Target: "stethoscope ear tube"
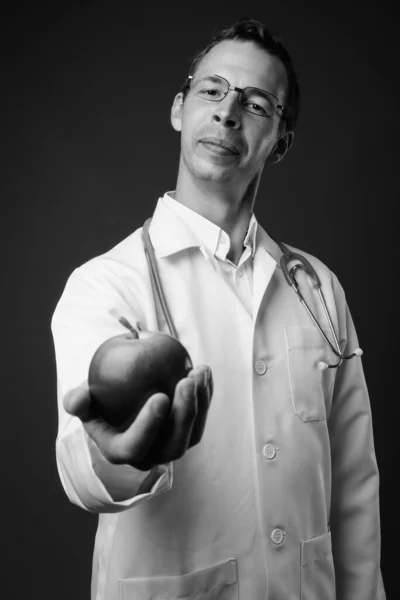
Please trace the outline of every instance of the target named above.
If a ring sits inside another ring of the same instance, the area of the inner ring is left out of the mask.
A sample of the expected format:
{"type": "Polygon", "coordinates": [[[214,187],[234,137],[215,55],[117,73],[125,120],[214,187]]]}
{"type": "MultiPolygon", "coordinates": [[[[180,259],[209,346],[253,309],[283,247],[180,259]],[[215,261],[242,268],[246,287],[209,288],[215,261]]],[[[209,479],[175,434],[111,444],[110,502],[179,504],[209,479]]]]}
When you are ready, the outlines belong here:
{"type": "Polygon", "coordinates": [[[168,326],[171,336],[178,339],[178,335],[169,310],[162,287],[157,265],[153,247],[149,234],[149,226],[151,222],[151,218],[148,218],[145,222],[142,229],[142,237],[145,254],[150,272],[154,298],[158,298],[168,326]]]}

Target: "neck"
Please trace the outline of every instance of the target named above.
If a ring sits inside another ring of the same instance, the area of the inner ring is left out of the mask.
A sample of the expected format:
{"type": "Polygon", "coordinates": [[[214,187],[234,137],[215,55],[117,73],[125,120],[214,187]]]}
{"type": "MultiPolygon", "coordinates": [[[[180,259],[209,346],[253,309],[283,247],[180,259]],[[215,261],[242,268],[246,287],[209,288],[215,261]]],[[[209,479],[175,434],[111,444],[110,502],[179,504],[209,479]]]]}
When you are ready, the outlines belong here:
{"type": "Polygon", "coordinates": [[[174,199],[191,209],[223,229],[230,236],[230,250],[227,257],[235,264],[237,264],[243,251],[243,244],[253,210],[260,177],[259,175],[247,185],[231,187],[226,182],[202,181],[183,176],[180,171],[178,177],[174,199]]]}

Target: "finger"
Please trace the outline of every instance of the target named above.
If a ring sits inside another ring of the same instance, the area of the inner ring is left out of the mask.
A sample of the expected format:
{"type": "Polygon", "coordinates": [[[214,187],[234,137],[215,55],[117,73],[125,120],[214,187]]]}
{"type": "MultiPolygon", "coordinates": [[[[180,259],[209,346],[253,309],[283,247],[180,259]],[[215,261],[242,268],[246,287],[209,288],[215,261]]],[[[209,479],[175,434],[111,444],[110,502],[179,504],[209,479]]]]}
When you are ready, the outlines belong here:
{"type": "Polygon", "coordinates": [[[66,411],[70,414],[78,417],[83,420],[89,416],[91,402],[91,398],[87,381],[84,381],[81,385],[67,392],[63,399],[63,404],[66,411]]]}
{"type": "Polygon", "coordinates": [[[166,394],[158,393],[150,397],[130,426],[125,431],[120,432],[100,417],[85,423],[86,430],[99,447],[101,451],[109,462],[116,464],[129,464],[137,468],[144,468],[141,464],[157,436],[165,423],[166,417],[169,411],[171,402],[166,394]]]}
{"type": "Polygon", "coordinates": [[[133,422],[127,430],[114,440],[114,452],[122,459],[128,459],[128,463],[139,468],[145,468],[140,464],[145,461],[155,441],[165,427],[171,407],[171,400],[165,393],[157,393],[149,398],[133,422]]]}
{"type": "Polygon", "coordinates": [[[181,458],[188,448],[192,430],[197,414],[197,400],[196,383],[194,379],[188,377],[181,380],[176,386],[171,411],[168,417],[161,439],[157,441],[160,459],[161,462],[167,462],[181,458]]]}
{"type": "Polygon", "coordinates": [[[189,448],[199,443],[203,435],[213,392],[213,379],[211,370],[208,368],[202,372],[203,378],[201,383],[197,385],[197,413],[195,422],[193,426],[189,446],[189,448]]]}
{"type": "Polygon", "coordinates": [[[188,377],[191,377],[195,379],[198,384],[202,384],[203,382],[205,373],[209,371],[210,370],[209,366],[202,364],[204,365],[199,365],[194,368],[188,373],[188,377]]]}

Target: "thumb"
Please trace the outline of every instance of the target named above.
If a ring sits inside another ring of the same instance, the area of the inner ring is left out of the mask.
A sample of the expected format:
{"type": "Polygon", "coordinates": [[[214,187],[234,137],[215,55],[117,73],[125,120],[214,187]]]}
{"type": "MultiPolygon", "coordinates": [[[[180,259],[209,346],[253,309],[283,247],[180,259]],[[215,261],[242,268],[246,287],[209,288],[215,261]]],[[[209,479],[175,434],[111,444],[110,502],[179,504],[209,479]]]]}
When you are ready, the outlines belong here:
{"type": "Polygon", "coordinates": [[[67,392],[63,400],[63,404],[66,411],[71,415],[79,417],[82,421],[89,417],[89,411],[91,403],[91,398],[87,381],[84,381],[81,385],[67,392]]]}

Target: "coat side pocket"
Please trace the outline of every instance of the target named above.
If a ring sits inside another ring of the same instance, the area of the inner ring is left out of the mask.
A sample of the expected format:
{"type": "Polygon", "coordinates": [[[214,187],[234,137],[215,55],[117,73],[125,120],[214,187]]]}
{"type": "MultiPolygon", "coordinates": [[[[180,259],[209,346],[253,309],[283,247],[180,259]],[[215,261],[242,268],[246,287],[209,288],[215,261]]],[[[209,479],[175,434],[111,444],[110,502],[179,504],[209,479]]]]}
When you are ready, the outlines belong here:
{"type": "Polygon", "coordinates": [[[336,600],[335,583],[335,576],[331,540],[331,533],[328,532],[322,535],[303,542],[301,548],[301,600],[336,600]]]}
{"type": "Polygon", "coordinates": [[[126,579],[119,581],[119,600],[238,600],[238,588],[237,563],[235,559],[229,559],[223,562],[201,570],[178,576],[126,579]]]}

